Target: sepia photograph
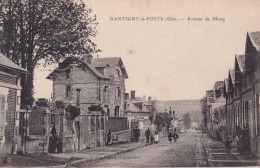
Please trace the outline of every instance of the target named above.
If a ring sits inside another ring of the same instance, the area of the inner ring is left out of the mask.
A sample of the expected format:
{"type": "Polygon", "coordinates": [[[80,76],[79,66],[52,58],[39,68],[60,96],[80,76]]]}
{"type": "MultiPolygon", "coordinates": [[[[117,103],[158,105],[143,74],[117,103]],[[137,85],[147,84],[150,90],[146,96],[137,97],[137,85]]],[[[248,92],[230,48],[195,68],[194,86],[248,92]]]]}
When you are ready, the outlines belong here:
{"type": "Polygon", "coordinates": [[[260,0],[92,0],[0,0],[0,167],[55,167],[59,168],[72,167],[148,167],[260,167],[260,0]]]}

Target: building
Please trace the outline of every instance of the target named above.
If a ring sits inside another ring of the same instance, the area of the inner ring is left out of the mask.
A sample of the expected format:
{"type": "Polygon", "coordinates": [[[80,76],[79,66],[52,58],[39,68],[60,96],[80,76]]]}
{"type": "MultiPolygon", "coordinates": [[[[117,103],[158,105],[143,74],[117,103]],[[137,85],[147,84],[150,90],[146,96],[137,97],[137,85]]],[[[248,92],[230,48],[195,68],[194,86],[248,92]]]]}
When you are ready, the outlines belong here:
{"type": "Polygon", "coordinates": [[[11,60],[2,54],[0,52],[0,149],[1,153],[15,153],[18,147],[19,147],[23,140],[20,138],[22,133],[21,126],[19,129],[19,119],[21,120],[20,116],[25,115],[21,112],[19,116],[20,109],[21,89],[20,82],[21,74],[27,74],[27,71],[16,64],[11,60]]]}
{"type": "Polygon", "coordinates": [[[141,131],[141,136],[144,136],[145,131],[148,127],[153,133],[154,131],[154,127],[151,122],[151,115],[153,106],[151,97],[148,98],[148,100],[147,102],[144,98],[138,97],[135,96],[135,92],[134,89],[131,93],[130,98],[128,93],[125,94],[125,95],[124,116],[128,118],[128,124],[132,131],[132,132],[131,136],[133,141],[134,137],[133,130],[137,125],[141,131]]]}
{"type": "Polygon", "coordinates": [[[69,57],[59,64],[59,67],[54,70],[47,78],[53,80],[53,101],[62,105],[52,111],[57,113],[53,115],[53,121],[57,121],[57,123],[52,123],[59,126],[63,135],[63,144],[64,151],[71,151],[100,146],[104,146],[106,142],[106,134],[109,129],[112,133],[112,136],[116,135],[117,137],[112,139],[125,141],[130,136],[130,132],[127,126],[127,119],[123,117],[125,86],[125,80],[128,76],[121,58],[116,57],[104,58],[94,58],[89,55],[81,59],[73,57],[69,57]],[[78,116],[72,121],[66,118],[66,106],[71,105],[80,108],[80,116],[78,116]],[[61,117],[65,120],[55,119],[61,117]],[[76,149],[72,147],[76,145],[76,149]]]}
{"type": "Polygon", "coordinates": [[[229,134],[233,137],[238,136],[239,138],[238,148],[243,152],[249,152],[254,155],[259,155],[260,151],[260,118],[259,103],[260,81],[260,32],[248,32],[246,37],[245,54],[235,56],[234,70],[230,70],[228,75],[228,79],[225,80],[225,96],[227,104],[227,125],[229,134]]]}
{"type": "Polygon", "coordinates": [[[226,135],[224,135],[228,132],[224,129],[226,129],[226,109],[225,104],[226,106],[226,100],[224,97],[224,82],[222,81],[217,81],[214,85],[212,89],[206,92],[207,108],[207,133],[211,136],[218,139],[223,141],[223,140],[226,135]]]}
{"type": "Polygon", "coordinates": [[[141,120],[148,121],[151,111],[148,110],[148,108],[151,108],[149,102],[139,97],[135,97],[135,91],[131,91],[131,98],[126,98],[124,108],[124,115],[127,116],[131,116],[131,118],[129,118],[129,121],[133,122],[141,120]]]}

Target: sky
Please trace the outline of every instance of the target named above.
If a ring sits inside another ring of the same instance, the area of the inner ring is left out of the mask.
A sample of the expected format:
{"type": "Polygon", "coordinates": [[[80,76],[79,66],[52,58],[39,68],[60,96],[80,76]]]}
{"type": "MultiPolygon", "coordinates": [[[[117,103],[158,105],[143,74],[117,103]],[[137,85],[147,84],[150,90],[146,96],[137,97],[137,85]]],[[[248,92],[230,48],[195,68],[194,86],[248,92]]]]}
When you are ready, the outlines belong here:
{"type": "MultiPolygon", "coordinates": [[[[232,0],[228,1],[224,0],[156,0],[83,0],[88,7],[92,8],[92,15],[96,14],[99,24],[97,28],[99,32],[94,40],[102,52],[98,54],[101,57],[121,57],[129,77],[126,81],[126,91],[136,90],[136,96],[150,96],[155,97],[160,100],[178,100],[199,99],[204,96],[206,91],[212,88],[215,82],[227,78],[228,70],[234,68],[234,62],[235,54],[243,54],[245,50],[246,34],[252,31],[260,31],[260,13],[259,11],[260,1],[254,0],[232,0]],[[138,17],[138,21],[131,20],[123,21],[116,21],[114,17],[138,17]],[[194,18],[202,18],[202,21],[189,21],[187,17],[194,18]],[[219,21],[213,21],[212,17],[217,17],[219,21]],[[174,18],[178,19],[178,21],[167,21],[174,18]],[[140,20],[149,16],[150,20],[140,20]],[[206,16],[211,20],[205,21],[206,16]],[[156,17],[156,19],[151,20],[151,17],[156,17]],[[158,17],[163,18],[161,22],[158,17]]],[[[46,79],[53,67],[44,68],[40,66],[35,70],[35,98],[50,98],[52,90],[52,82],[46,79]]]]}

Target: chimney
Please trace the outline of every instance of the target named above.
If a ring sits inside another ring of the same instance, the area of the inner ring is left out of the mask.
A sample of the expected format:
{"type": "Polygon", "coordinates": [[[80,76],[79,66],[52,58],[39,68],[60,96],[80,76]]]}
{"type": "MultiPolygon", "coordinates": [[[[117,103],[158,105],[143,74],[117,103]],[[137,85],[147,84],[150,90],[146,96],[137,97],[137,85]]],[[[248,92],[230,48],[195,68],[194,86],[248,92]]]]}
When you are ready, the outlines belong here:
{"type": "Polygon", "coordinates": [[[129,100],[129,93],[125,93],[125,100],[129,100]]]}
{"type": "Polygon", "coordinates": [[[133,91],[135,90],[131,91],[131,99],[135,99],[135,91],[133,91]]]}
{"type": "Polygon", "coordinates": [[[148,97],[148,102],[151,102],[152,101],[152,97],[148,97]]]}
{"type": "Polygon", "coordinates": [[[93,58],[93,56],[91,55],[85,55],[83,58],[83,60],[89,63],[90,65],[93,58]]]}

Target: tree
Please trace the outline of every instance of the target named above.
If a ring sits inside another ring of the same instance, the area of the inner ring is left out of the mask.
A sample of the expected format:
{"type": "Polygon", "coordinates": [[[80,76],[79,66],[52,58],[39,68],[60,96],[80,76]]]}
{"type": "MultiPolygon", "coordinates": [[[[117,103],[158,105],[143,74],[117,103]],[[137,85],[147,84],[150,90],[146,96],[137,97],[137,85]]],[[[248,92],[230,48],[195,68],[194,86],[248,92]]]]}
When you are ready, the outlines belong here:
{"type": "Polygon", "coordinates": [[[97,32],[96,27],[97,25],[96,16],[91,16],[92,9],[86,7],[86,6],[83,2],[74,0],[5,0],[0,2],[0,51],[15,62],[20,65],[28,71],[30,75],[23,75],[21,80],[22,90],[22,104],[32,104],[33,96],[33,80],[34,70],[39,60],[44,59],[45,61],[44,66],[59,62],[70,55],[80,59],[84,55],[89,54],[93,54],[99,51],[96,46],[96,44],[91,41],[91,37],[95,37],[97,32]]]}
{"type": "Polygon", "coordinates": [[[200,101],[202,116],[202,128],[204,129],[201,129],[205,132],[206,132],[207,124],[207,101],[206,97],[203,97],[200,101]]]}
{"type": "Polygon", "coordinates": [[[163,113],[157,113],[155,119],[154,123],[155,123],[157,127],[161,126],[165,127],[163,126],[167,126],[168,129],[170,125],[172,120],[173,120],[173,117],[167,113],[165,112],[163,113]]]}
{"type": "Polygon", "coordinates": [[[153,123],[154,123],[157,111],[156,107],[157,101],[155,98],[152,102],[151,100],[151,107],[150,111],[151,111],[149,116],[149,120],[153,123]]]}
{"type": "Polygon", "coordinates": [[[185,113],[183,117],[184,124],[187,129],[189,129],[191,126],[191,117],[189,113],[185,113]]]}

